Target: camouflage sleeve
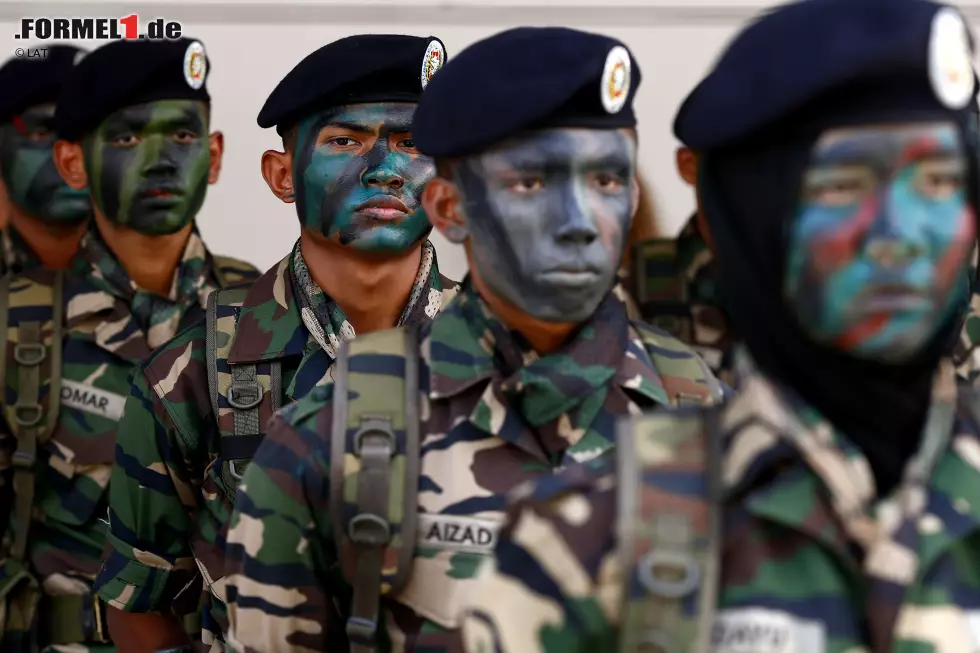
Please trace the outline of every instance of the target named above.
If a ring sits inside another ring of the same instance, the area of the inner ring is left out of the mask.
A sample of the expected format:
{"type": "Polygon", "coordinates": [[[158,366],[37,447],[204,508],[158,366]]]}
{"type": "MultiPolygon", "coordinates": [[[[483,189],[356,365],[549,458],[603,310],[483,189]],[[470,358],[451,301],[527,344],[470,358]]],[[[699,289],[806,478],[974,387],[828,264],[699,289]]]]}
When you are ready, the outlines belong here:
{"type": "MultiPolygon", "coordinates": [[[[109,534],[103,562],[95,584],[100,597],[114,607],[131,612],[172,611],[179,614],[195,609],[199,594],[196,582],[198,573],[189,542],[202,470],[183,432],[207,426],[206,414],[192,427],[176,421],[171,414],[174,402],[188,397],[188,385],[206,384],[206,371],[203,367],[203,328],[196,328],[200,339],[185,333],[159,350],[142,369],[138,368],[131,379],[131,395],[127,399],[118,432],[109,493],[109,534]]],[[[185,413],[200,414],[194,409],[185,413]]]]}
{"type": "Polygon", "coordinates": [[[332,389],[325,385],[272,419],[263,442],[242,478],[229,531],[227,550],[229,637],[227,641],[234,650],[246,653],[267,653],[336,650],[327,643],[338,634],[328,572],[337,566],[329,516],[329,443],[317,433],[320,428],[330,429],[331,417],[328,398],[332,389]]]}
{"type": "Polygon", "coordinates": [[[613,480],[613,459],[603,458],[588,465],[574,466],[559,476],[546,478],[516,490],[507,512],[507,520],[493,556],[480,569],[477,584],[469,595],[460,633],[466,653],[590,653],[616,650],[616,631],[622,600],[622,569],[615,543],[616,495],[613,480]]]}

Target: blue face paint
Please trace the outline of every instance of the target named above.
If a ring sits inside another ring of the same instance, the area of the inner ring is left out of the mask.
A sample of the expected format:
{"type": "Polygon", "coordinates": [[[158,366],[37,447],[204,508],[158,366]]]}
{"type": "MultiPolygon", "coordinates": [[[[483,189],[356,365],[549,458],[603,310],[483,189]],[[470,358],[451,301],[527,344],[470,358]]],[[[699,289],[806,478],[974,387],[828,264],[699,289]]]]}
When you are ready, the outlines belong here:
{"type": "Polygon", "coordinates": [[[302,225],[344,245],[363,251],[395,253],[408,250],[426,237],[431,228],[421,202],[421,195],[426,183],[436,174],[433,159],[420,154],[411,138],[411,124],[416,105],[411,103],[366,103],[333,108],[308,118],[299,124],[297,145],[293,157],[293,176],[297,200],[297,211],[302,225]]]}
{"type": "Polygon", "coordinates": [[[453,175],[463,197],[464,218],[470,237],[470,254],[480,275],[494,292],[536,319],[554,322],[582,322],[592,314],[613,285],[633,212],[632,191],[636,162],[636,141],[627,130],[562,129],[541,130],[512,140],[488,152],[462,159],[453,165],[453,175]]]}
{"type": "Polygon", "coordinates": [[[967,158],[958,130],[952,123],[928,123],[830,130],[817,141],[803,183],[801,204],[791,228],[784,297],[811,339],[862,358],[887,362],[901,362],[912,358],[931,340],[967,298],[970,256],[976,239],[975,214],[966,197],[967,158]]]}

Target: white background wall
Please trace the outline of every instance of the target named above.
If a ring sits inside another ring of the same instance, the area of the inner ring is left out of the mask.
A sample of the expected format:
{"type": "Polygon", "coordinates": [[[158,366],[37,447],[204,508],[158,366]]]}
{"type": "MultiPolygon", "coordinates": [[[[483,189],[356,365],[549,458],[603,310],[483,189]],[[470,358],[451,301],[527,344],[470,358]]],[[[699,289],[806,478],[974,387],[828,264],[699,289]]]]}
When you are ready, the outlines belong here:
{"type": "MultiPolygon", "coordinates": [[[[627,42],[639,62],[644,76],[637,102],[641,139],[641,167],[654,189],[664,230],[673,234],[692,209],[692,193],[675,175],[672,118],[681,100],[707,70],[739,25],[774,2],[743,0],[175,0],[104,2],[78,0],[57,2],[0,0],[0,39],[7,38],[10,54],[25,41],[13,40],[21,17],[122,17],[137,12],[142,23],[157,17],[181,21],[185,35],[203,40],[213,67],[207,84],[213,99],[213,127],[225,133],[226,150],[221,181],[211,188],[198,222],[213,250],[249,260],[263,269],[271,266],[288,251],[298,234],[298,221],[292,207],[280,203],[271,195],[260,174],[260,153],[281,145],[274,130],[260,130],[254,121],[266,97],[293,65],[324,43],[355,33],[400,33],[438,36],[446,44],[450,59],[468,44],[502,29],[519,25],[562,25],[606,33],[627,42]]],[[[448,275],[459,279],[466,269],[461,249],[437,239],[440,261],[448,275]]],[[[980,20],[980,0],[963,0],[959,4],[974,25],[980,20]]]]}

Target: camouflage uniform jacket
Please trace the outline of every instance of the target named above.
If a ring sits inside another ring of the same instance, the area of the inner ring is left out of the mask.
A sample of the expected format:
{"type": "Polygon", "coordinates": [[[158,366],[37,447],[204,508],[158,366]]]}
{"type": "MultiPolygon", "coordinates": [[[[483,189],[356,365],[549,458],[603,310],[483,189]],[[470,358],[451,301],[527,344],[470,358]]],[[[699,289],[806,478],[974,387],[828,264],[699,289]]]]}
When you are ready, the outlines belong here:
{"type": "Polygon", "coordinates": [[[980,341],[980,291],[976,291],[971,296],[970,307],[958,340],[954,347],[952,357],[960,376],[974,384],[980,381],[980,341]]]}
{"type": "MultiPolygon", "coordinates": [[[[196,231],[190,236],[174,280],[170,299],[138,290],[93,227],[84,237],[72,269],[64,276],[61,307],[61,369],[51,370],[52,355],[40,359],[38,399],[46,427],[37,437],[37,461],[34,474],[33,517],[24,560],[47,594],[85,595],[100,566],[106,533],[107,489],[123,405],[128,394],[131,369],[150,354],[155,340],[171,336],[178,328],[200,319],[207,295],[219,285],[219,279],[236,283],[256,276],[255,269],[243,263],[210,255],[196,231]],[[60,397],[58,411],[49,411],[51,394],[60,397]]],[[[15,404],[21,399],[25,367],[17,363],[17,343],[24,341],[25,329],[40,331],[38,340],[50,349],[55,311],[45,291],[55,283],[56,274],[39,269],[10,279],[3,417],[0,427],[0,489],[9,492],[0,503],[0,523],[3,527],[0,560],[10,555],[17,528],[11,487],[17,472],[12,463],[13,452],[23,443],[24,427],[12,429],[18,423],[15,404]],[[46,295],[49,304],[38,301],[46,295]]],[[[11,644],[19,625],[8,623],[3,645],[11,644]]]]}
{"type": "Polygon", "coordinates": [[[633,254],[634,268],[632,290],[641,319],[669,333],[690,346],[703,357],[718,377],[728,384],[732,384],[731,367],[731,348],[733,341],[725,315],[720,306],[717,285],[714,280],[715,268],[712,253],[698,227],[696,216],[692,216],[675,239],[651,239],[638,243],[633,254]]]}
{"type": "MultiPolygon", "coordinates": [[[[421,465],[418,494],[418,536],[408,584],[395,598],[382,597],[378,651],[439,651],[458,622],[456,609],[480,560],[491,552],[508,490],[525,479],[551,475],[556,468],[595,457],[613,446],[615,418],[673,404],[683,395],[707,403],[718,386],[705,365],[690,349],[665,333],[628,320],[623,303],[611,293],[586,325],[560,350],[540,358],[517,333],[508,331],[466,282],[457,299],[419,334],[419,369],[421,465]]],[[[325,385],[277,415],[242,481],[228,538],[228,591],[231,647],[249,652],[346,651],[345,620],[350,611],[351,550],[337,551],[330,512],[333,385],[325,385]]],[[[390,376],[405,374],[393,365],[390,376]]],[[[359,400],[352,390],[348,402],[359,400]]]]}
{"type": "Polygon", "coordinates": [[[980,643],[980,409],[975,390],[956,378],[952,363],[944,360],[935,376],[931,405],[919,453],[908,463],[902,484],[886,498],[876,499],[873,477],[865,457],[824,419],[789,392],[756,373],[738,351],[739,394],[717,415],[721,446],[716,474],[721,500],[717,613],[699,622],[698,615],[711,610],[710,593],[681,595],[675,607],[645,591],[643,560],[656,546],[644,552],[636,543],[650,537],[657,520],[679,507],[691,514],[694,532],[710,533],[705,466],[691,463],[708,444],[701,410],[640,417],[620,439],[621,452],[632,442],[633,460],[605,458],[589,468],[581,466],[557,481],[515,491],[493,563],[482,569],[461,630],[467,652],[575,653],[638,650],[638,636],[658,630],[670,639],[704,626],[704,649],[718,653],[787,651],[812,652],[932,653],[976,650],[980,643]],[[633,482],[636,490],[616,496],[633,482]]]}
{"type": "MultiPolygon", "coordinates": [[[[205,326],[193,325],[155,353],[135,374],[122,422],[111,483],[109,549],[96,584],[101,598],[116,608],[133,612],[185,612],[195,608],[200,594],[195,579],[199,571],[206,585],[202,640],[220,650],[227,627],[224,570],[225,538],[235,492],[218,459],[220,431],[209,397],[205,326]]],[[[249,286],[240,286],[242,301],[235,335],[227,359],[229,363],[281,360],[283,405],[294,402],[324,380],[340,342],[353,337],[355,332],[339,307],[331,302],[330,316],[323,324],[311,315],[317,300],[330,300],[317,288],[309,288],[312,283],[298,244],[291,254],[249,286]]],[[[422,263],[401,323],[428,322],[455,294],[459,285],[440,275],[433,245],[424,243],[422,263]]],[[[220,405],[220,421],[235,419],[229,406],[220,405]]],[[[232,319],[236,316],[219,314],[219,319],[232,319]]],[[[219,310],[235,311],[219,305],[219,310]]]]}
{"type": "Polygon", "coordinates": [[[0,247],[2,247],[2,260],[0,260],[0,275],[8,273],[19,274],[41,266],[40,259],[21,236],[11,225],[0,231],[0,247]]]}

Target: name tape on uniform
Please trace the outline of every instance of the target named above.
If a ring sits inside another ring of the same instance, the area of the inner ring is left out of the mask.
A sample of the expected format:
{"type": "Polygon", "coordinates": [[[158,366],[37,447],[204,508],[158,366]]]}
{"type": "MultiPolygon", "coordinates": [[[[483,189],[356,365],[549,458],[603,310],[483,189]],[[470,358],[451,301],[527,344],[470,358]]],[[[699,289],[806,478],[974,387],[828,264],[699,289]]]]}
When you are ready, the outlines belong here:
{"type": "Polygon", "coordinates": [[[497,542],[499,531],[501,526],[498,522],[482,519],[449,515],[421,513],[418,517],[418,546],[446,550],[484,554],[491,554],[497,542]]]}
{"type": "Polygon", "coordinates": [[[818,621],[800,619],[786,612],[764,608],[741,608],[720,611],[716,617],[712,632],[712,653],[823,653],[826,649],[826,630],[824,625],[818,621]]]}
{"type": "Polygon", "coordinates": [[[105,390],[66,379],[61,380],[61,404],[66,406],[115,421],[119,420],[122,416],[125,403],[125,397],[121,395],[105,390]]]}

